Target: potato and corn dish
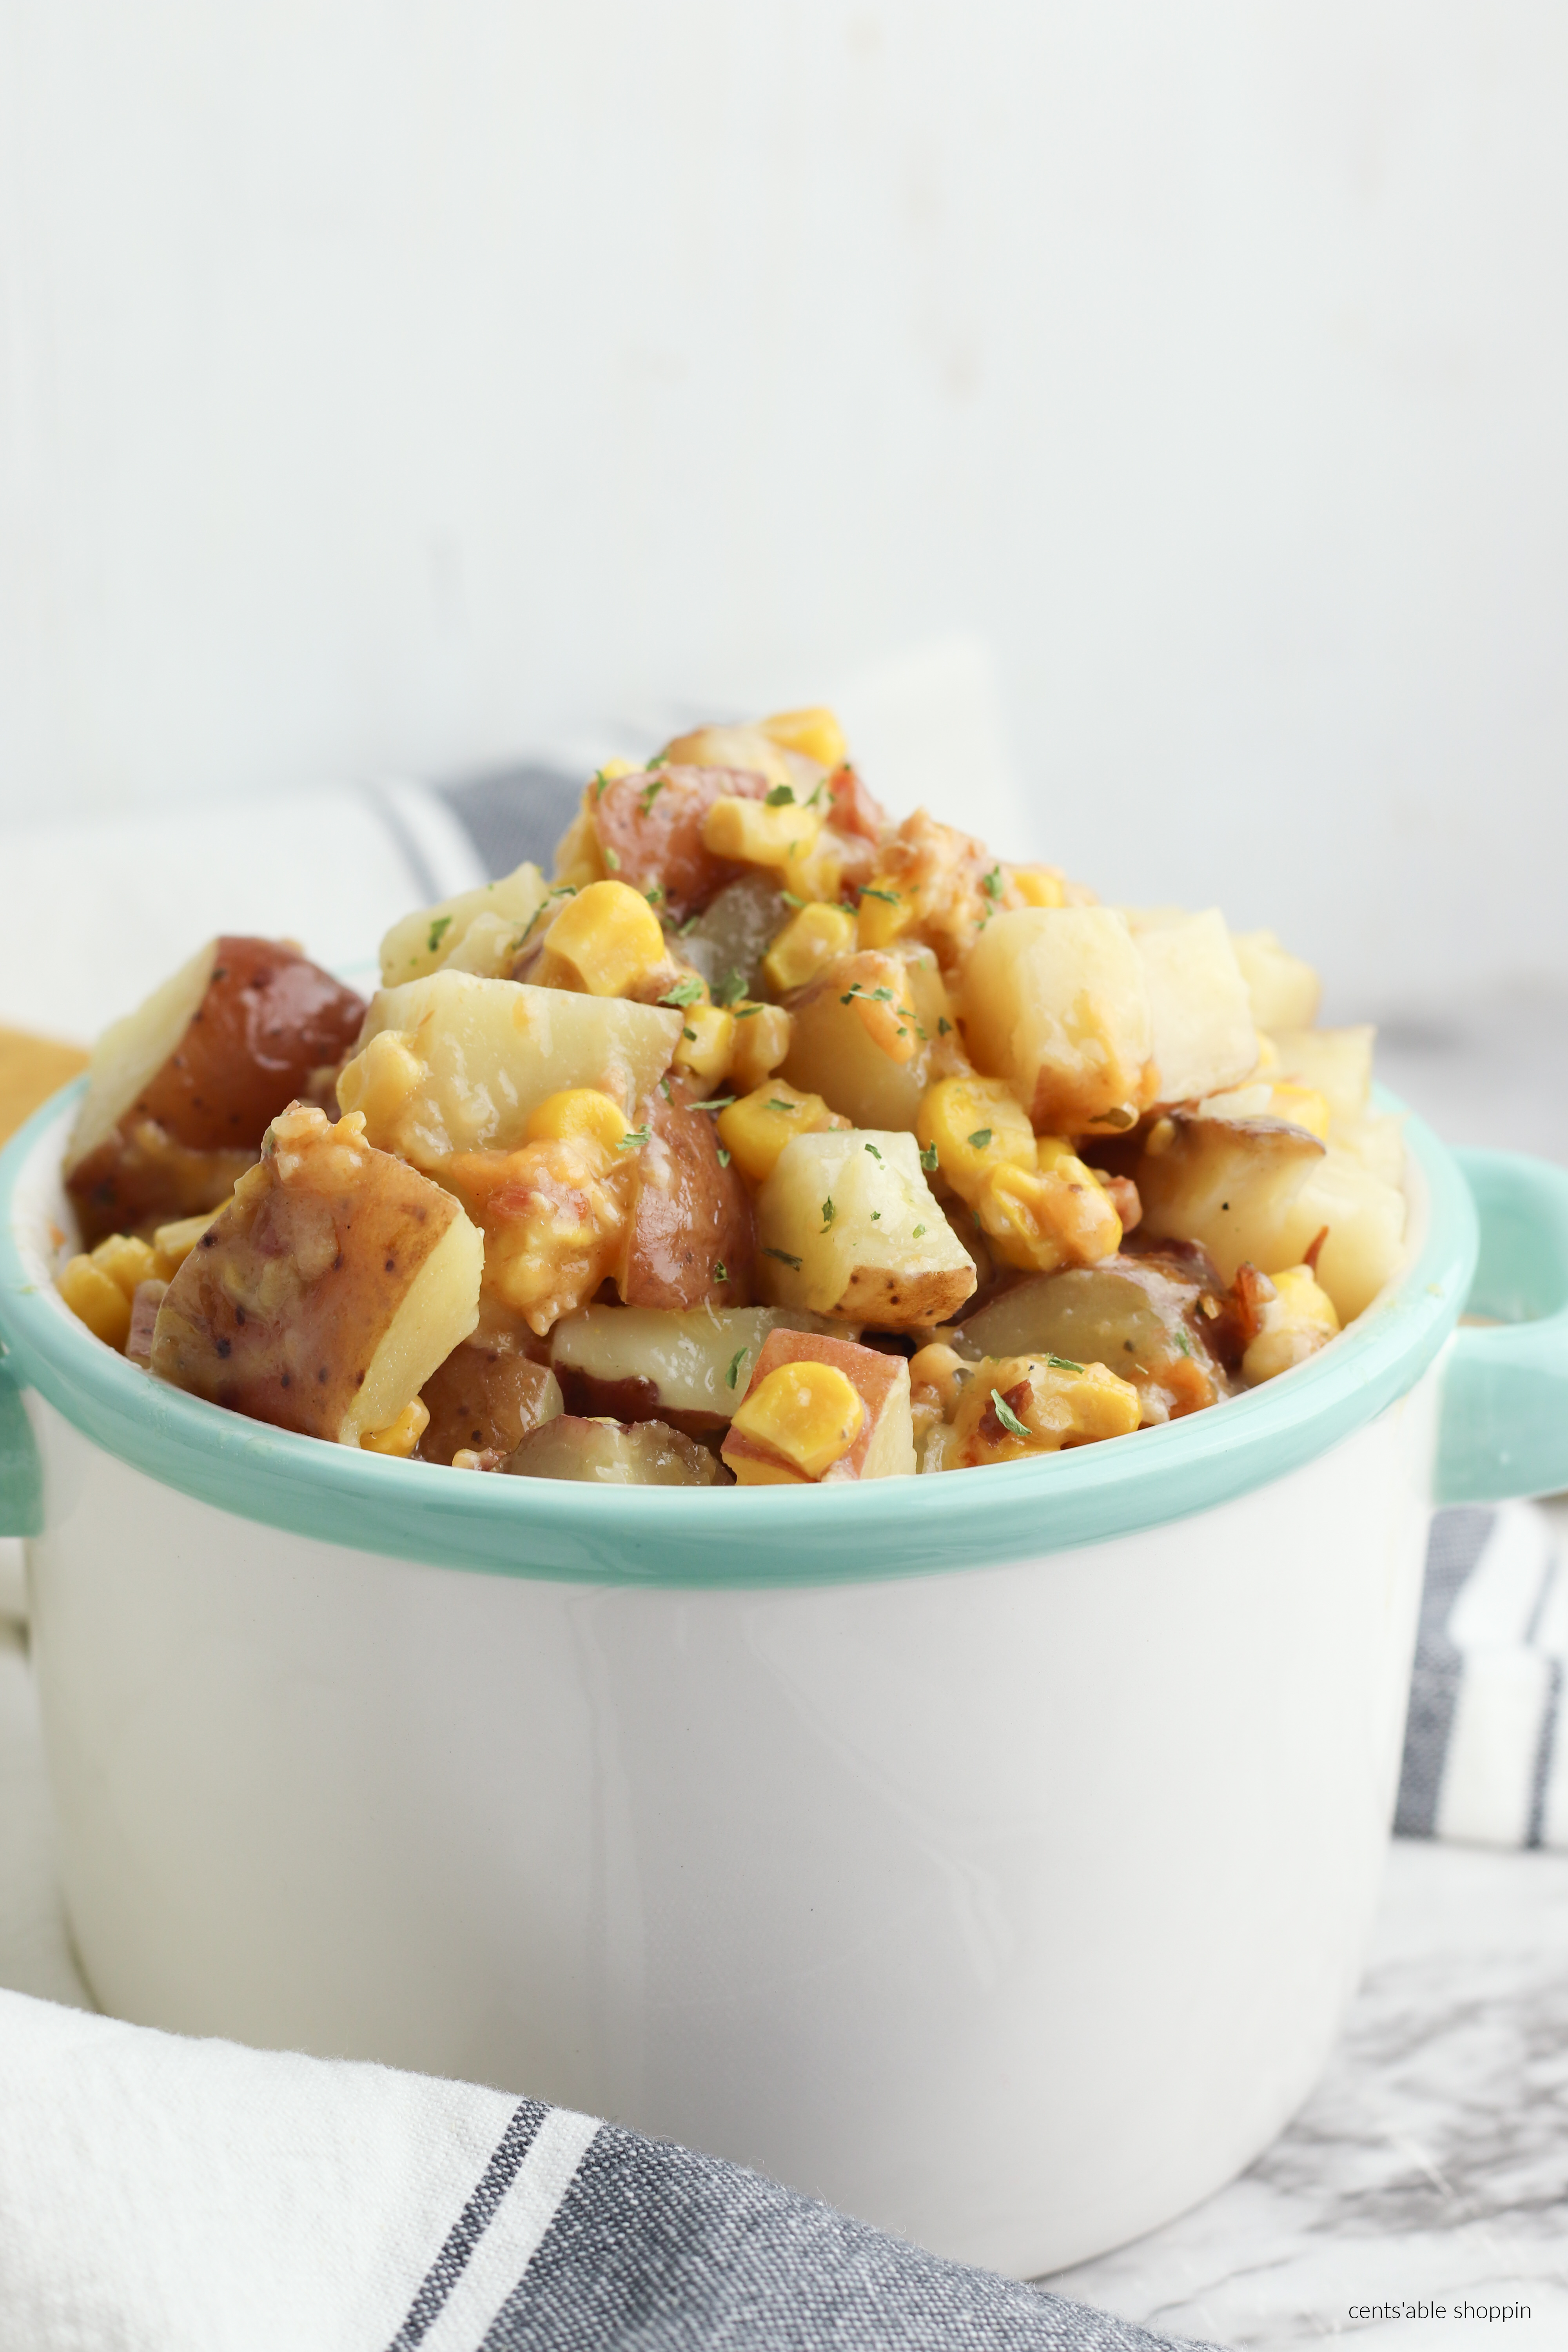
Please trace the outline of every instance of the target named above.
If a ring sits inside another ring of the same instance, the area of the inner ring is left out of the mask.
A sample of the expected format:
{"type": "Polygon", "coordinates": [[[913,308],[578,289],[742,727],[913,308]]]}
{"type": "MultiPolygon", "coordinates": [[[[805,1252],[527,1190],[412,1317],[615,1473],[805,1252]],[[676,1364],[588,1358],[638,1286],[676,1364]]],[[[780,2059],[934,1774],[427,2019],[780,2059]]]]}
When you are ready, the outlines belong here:
{"type": "Polygon", "coordinates": [[[1266,932],[1232,935],[1217,912],[1111,908],[1049,866],[1012,864],[922,812],[894,824],[856,772],[832,714],[814,709],[683,735],[637,771],[615,762],[591,779],[548,880],[532,865],[396,923],[369,1005],[286,942],[217,939],[100,1042],[64,1168],[84,1247],[58,1275],[65,1303],[97,1337],[159,1378],[232,1410],[311,1436],[465,1470],[613,1484],[803,1486],[997,1465],[1117,1437],[1209,1407],[1302,1363],[1369,1305],[1400,1262],[1405,1213],[1398,1121],[1370,1109],[1372,1031],[1316,1028],[1317,978],[1266,932]]]}

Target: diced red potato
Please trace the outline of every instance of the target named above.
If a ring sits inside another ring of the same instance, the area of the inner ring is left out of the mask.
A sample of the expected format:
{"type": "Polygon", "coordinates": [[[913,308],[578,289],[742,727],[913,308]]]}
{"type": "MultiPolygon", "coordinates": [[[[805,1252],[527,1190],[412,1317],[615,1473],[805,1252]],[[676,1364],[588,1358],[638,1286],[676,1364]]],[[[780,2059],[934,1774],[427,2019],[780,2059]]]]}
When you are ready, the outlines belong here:
{"type": "Polygon", "coordinates": [[[130,1360],[150,1367],[154,1332],[159,1310],[169,1286],[168,1281],[155,1277],[150,1277],[138,1285],[132,1296],[131,1321],[123,1352],[130,1360]]]}
{"type": "Polygon", "coordinates": [[[694,1434],[723,1428],[740,1401],[764,1340],[774,1328],[827,1331],[845,1337],[845,1329],[806,1314],[775,1307],[716,1308],[709,1306],[687,1312],[591,1305],[554,1324],[551,1336],[551,1360],[569,1411],[584,1415],[605,1415],[626,1422],[660,1418],[694,1434]]]}
{"type": "Polygon", "coordinates": [[[975,1261],[960,1244],[927,1185],[912,1133],[842,1130],[797,1136],[786,1145],[757,1196],[758,1282],[771,1302],[885,1329],[908,1329],[948,1321],[973,1294],[975,1261]]]}
{"type": "Polygon", "coordinates": [[[256,1160],[268,1123],[304,1089],[315,1069],[337,1062],[353,1044],[364,1013],[363,1001],[290,945],[255,938],[224,936],[209,942],[137,1010],[105,1031],[90,1060],[88,1088],[65,1159],[66,1181],[86,1243],[212,1207],[227,1196],[239,1174],[256,1160]]]}
{"type": "Polygon", "coordinates": [[[613,1485],[707,1486],[721,1482],[719,1465],[707,1449],[677,1429],[657,1421],[628,1424],[561,1413],[528,1433],[501,1468],[511,1475],[613,1485]]]}
{"type": "Polygon", "coordinates": [[[691,1107],[685,1090],[676,1082],[668,1099],[659,1088],[645,1098],[637,1114],[637,1131],[647,1131],[650,1140],[636,1153],[633,1192],[617,1286],[626,1307],[683,1310],[703,1306],[744,1307],[751,1302],[754,1244],[753,1214],[749,1196],[735,1167],[721,1163],[712,1119],[691,1107]]]}
{"type": "Polygon", "coordinates": [[[1139,1390],[1145,1423],[1161,1423],[1208,1407],[1233,1391],[1213,1332],[1226,1310],[1226,1296],[1211,1265],[1206,1284],[1194,1267],[1174,1255],[1141,1255],[1114,1256],[1096,1265],[1029,1277],[1004,1291],[947,1335],[961,1354],[970,1359],[1036,1356],[1104,1366],[1139,1390]]]}
{"type": "Polygon", "coordinates": [[[702,823],[721,798],[763,799],[775,779],[766,773],[726,767],[681,764],[679,761],[590,788],[588,808],[605,871],[645,894],[658,888],[659,910],[678,922],[702,909],[725,887],[745,871],[740,864],[714,856],[702,842],[702,823]]]}
{"type": "Polygon", "coordinates": [[[377,992],[365,1018],[361,1049],[342,1072],[337,1091],[342,1108],[363,1114],[370,1141],[426,1169],[441,1169],[452,1153],[510,1151],[523,1143],[531,1113],[553,1093],[574,1087],[605,1090],[626,1109],[658,1083],[679,1041],[682,1016],[675,1010],[444,970],[397,988],[377,992]]]}
{"type": "Polygon", "coordinates": [[[436,1370],[477,1325],[482,1262],[482,1239],[452,1196],[405,1163],[364,1143],[361,1121],[348,1117],[332,1127],[319,1110],[295,1107],[272,1123],[260,1163],[242,1176],[232,1202],[205,1230],[171,1283],[157,1313],[151,1369],[159,1377],[207,1400],[281,1427],[353,1445],[395,1423],[436,1370]]]}
{"type": "Polygon", "coordinates": [[[902,1357],[829,1337],[775,1328],[764,1342],[721,1450],[721,1457],[742,1485],[833,1483],[913,1474],[916,1467],[908,1361],[902,1357]]]}
{"type": "Polygon", "coordinates": [[[914,1129],[922,1096],[936,1076],[950,1065],[953,1012],[932,950],[918,945],[885,951],[859,950],[835,961],[818,981],[790,1000],[791,1033],[782,1072],[794,1087],[818,1096],[860,1128],[914,1129]]]}
{"type": "Polygon", "coordinates": [[[963,1015],[969,1051],[980,1071],[1005,1080],[1039,1132],[1073,1137],[1103,1127],[1127,1128],[1152,1097],[1152,1022],[1145,965],[1124,919],[1108,907],[1024,908],[1000,913],[980,932],[963,978],[963,1015]]]}
{"type": "Polygon", "coordinates": [[[563,1412],[562,1392],[552,1369],[530,1357],[515,1340],[477,1333],[455,1349],[425,1383],[420,1394],[430,1418],[418,1444],[422,1459],[449,1465],[457,1453],[469,1451],[500,1459],[512,1454],[526,1433],[563,1412]]]}

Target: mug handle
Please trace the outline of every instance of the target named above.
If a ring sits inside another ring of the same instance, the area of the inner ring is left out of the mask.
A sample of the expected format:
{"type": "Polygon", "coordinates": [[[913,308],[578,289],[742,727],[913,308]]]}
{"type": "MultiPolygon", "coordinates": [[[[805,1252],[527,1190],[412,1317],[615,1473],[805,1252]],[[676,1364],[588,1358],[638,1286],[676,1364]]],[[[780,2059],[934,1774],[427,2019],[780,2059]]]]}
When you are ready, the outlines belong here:
{"type": "Polygon", "coordinates": [[[1568,1489],[1568,1171],[1535,1158],[1485,1150],[1462,1150],[1455,1153],[1475,1200],[1479,1223],[1479,1257],[1466,1312],[1497,1320],[1456,1330],[1445,1379],[1436,1476],[1436,1500],[1442,1504],[1490,1501],[1568,1489]]]}
{"type": "Polygon", "coordinates": [[[0,1537],[29,1537],[42,1532],[42,1482],[39,1457],[16,1380],[0,1361],[0,1537]]]}

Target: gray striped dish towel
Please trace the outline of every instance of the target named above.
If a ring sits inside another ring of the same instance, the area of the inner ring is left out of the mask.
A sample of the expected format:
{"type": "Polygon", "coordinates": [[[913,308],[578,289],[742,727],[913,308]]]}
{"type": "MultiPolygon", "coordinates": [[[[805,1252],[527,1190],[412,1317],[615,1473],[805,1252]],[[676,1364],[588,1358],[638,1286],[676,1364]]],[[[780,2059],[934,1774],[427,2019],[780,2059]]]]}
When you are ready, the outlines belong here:
{"type": "Polygon", "coordinates": [[[1458,1507],[1437,1514],[1430,1539],[1395,1826],[1399,1834],[1496,1846],[1568,1848],[1568,1738],[1561,1707],[1564,1661],[1568,1656],[1568,1573],[1558,1555],[1552,1522],[1536,1504],[1513,1501],[1491,1507],[1458,1507]]]}
{"type": "Polygon", "coordinates": [[[934,2258],[745,2170],[567,2111],[444,2080],[165,2035],[6,1992],[0,1996],[0,2345],[11,2352],[1171,2352],[1171,2340],[1017,2282],[934,2258]]]}

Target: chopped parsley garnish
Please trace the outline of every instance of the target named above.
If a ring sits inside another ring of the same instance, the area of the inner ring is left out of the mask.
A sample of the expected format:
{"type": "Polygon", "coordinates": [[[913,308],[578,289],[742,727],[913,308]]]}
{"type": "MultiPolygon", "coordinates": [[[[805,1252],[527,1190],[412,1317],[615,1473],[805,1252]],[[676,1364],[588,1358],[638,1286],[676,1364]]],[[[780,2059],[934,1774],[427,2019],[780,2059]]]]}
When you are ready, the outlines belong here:
{"type": "Polygon", "coordinates": [[[821,1205],[823,1230],[826,1231],[831,1225],[836,1216],[836,1206],[831,1196],[825,1198],[821,1205]]]}
{"type": "Polygon", "coordinates": [[[737,968],[731,967],[714,986],[712,992],[713,1001],[723,1007],[734,1004],[745,994],[746,982],[743,973],[737,968]]]}
{"type": "Polygon", "coordinates": [[[652,776],[649,782],[643,789],[639,795],[639,803],[642,814],[646,814],[649,813],[658,795],[666,788],[667,779],[660,776],[652,776]]]}
{"type": "Polygon", "coordinates": [[[861,897],[876,898],[890,905],[898,905],[900,901],[899,893],[868,886],[861,889],[861,897]]]}
{"type": "Polygon", "coordinates": [[[698,1033],[689,1026],[684,1026],[681,1033],[682,1039],[686,1042],[696,1042],[698,1033]]]}
{"type": "Polygon", "coordinates": [[[697,975],[692,974],[679,980],[658,1001],[661,1005],[681,1009],[701,1001],[704,993],[704,983],[697,975]]]}
{"type": "Polygon", "coordinates": [[[967,1140],[969,1146],[978,1151],[984,1151],[989,1148],[993,1139],[993,1129],[987,1127],[977,1129],[969,1134],[967,1140]]]}
{"type": "Polygon", "coordinates": [[[880,1163],[882,1160],[882,1155],[878,1148],[868,1142],[864,1147],[867,1152],[880,1163]]]}
{"type": "Polygon", "coordinates": [[[650,907],[656,907],[663,901],[665,894],[662,885],[655,881],[644,894],[650,907]]]}
{"type": "Polygon", "coordinates": [[[679,927],[677,936],[683,938],[689,936],[697,926],[700,919],[699,914],[693,913],[679,927]]]}
{"type": "Polygon", "coordinates": [[[629,1131],[623,1136],[620,1146],[622,1150],[640,1148],[647,1145],[651,1140],[651,1131],[650,1127],[645,1126],[636,1130],[629,1131]]]}
{"type": "Polygon", "coordinates": [[[437,918],[430,924],[427,941],[427,951],[433,954],[437,952],[443,938],[451,926],[452,917],[448,915],[437,918]]]}
{"type": "Polygon", "coordinates": [[[722,1260],[715,1261],[712,1276],[712,1279],[717,1283],[728,1283],[729,1277],[726,1265],[722,1260]]]}
{"type": "Polygon", "coordinates": [[[764,1245],[763,1254],[770,1256],[796,1271],[801,1269],[802,1260],[797,1256],[770,1246],[764,1245]]]}
{"type": "Polygon", "coordinates": [[[693,1109],[708,1111],[719,1111],[728,1107],[737,1099],[732,1094],[719,1097],[709,1098],[689,1106],[693,1109]]]}
{"type": "Polygon", "coordinates": [[[667,1102],[673,1101],[668,1076],[661,1078],[659,1082],[660,1092],[667,1102]]]}
{"type": "Polygon", "coordinates": [[[793,789],[788,783],[781,783],[770,789],[764,797],[764,805],[770,808],[794,804],[796,798],[793,789]]]}
{"type": "Polygon", "coordinates": [[[938,1035],[942,1036],[950,1034],[952,1025],[944,1016],[939,1016],[938,1026],[938,1035]]]}
{"type": "Polygon", "coordinates": [[[612,874],[619,870],[621,862],[618,854],[611,847],[605,846],[603,852],[604,859],[606,866],[612,874]]]}
{"type": "Polygon", "coordinates": [[[917,1239],[922,1237],[926,1232],[926,1226],[922,1223],[915,1226],[912,1230],[912,1237],[917,1239]]]}
{"type": "Polygon", "coordinates": [[[879,1222],[881,1218],[881,1212],[874,1210],[871,1213],[871,1220],[874,1222],[879,1222]]]}
{"type": "Polygon", "coordinates": [[[595,803],[601,801],[610,780],[601,769],[595,772],[593,782],[595,788],[595,803]]]}
{"type": "Polygon", "coordinates": [[[726,1374],[726,1385],[732,1391],[737,1385],[740,1368],[751,1351],[749,1348],[742,1347],[735,1354],[731,1360],[726,1374]]]}
{"type": "Polygon", "coordinates": [[[1085,1368],[1081,1363],[1052,1354],[1047,1354],[1046,1360],[1049,1368],[1081,1373],[1085,1368]]]}
{"type": "Polygon", "coordinates": [[[1178,1326],[1173,1335],[1175,1346],[1182,1354],[1190,1358],[1193,1354],[1192,1343],[1187,1333],[1184,1328],[1178,1326]]]}
{"type": "Polygon", "coordinates": [[[735,1010],[734,1016],[737,1021],[756,1016],[765,1008],[761,1003],[739,1005],[735,1010]]]}
{"type": "Polygon", "coordinates": [[[987,897],[994,902],[1000,898],[1003,890],[999,863],[982,877],[981,887],[987,897]]]}
{"type": "Polygon", "coordinates": [[[1018,1438],[1026,1440],[1030,1433],[1026,1426],[1009,1405],[999,1391],[993,1386],[991,1398],[997,1418],[1004,1429],[1018,1438]]]}
{"type": "Polygon", "coordinates": [[[772,1110],[788,1113],[793,1113],[800,1108],[800,1104],[777,1097],[771,1097],[765,1107],[772,1110]]]}
{"type": "Polygon", "coordinates": [[[921,1149],[920,1155],[921,1167],[927,1172],[933,1172],[938,1169],[939,1161],[937,1146],[933,1143],[921,1149]]]}
{"type": "Polygon", "coordinates": [[[808,902],[787,890],[779,893],[785,903],[798,910],[804,908],[808,902]]]}
{"type": "Polygon", "coordinates": [[[719,1147],[717,1150],[717,1159],[721,1168],[727,1168],[731,1162],[731,1152],[726,1149],[719,1147]]]}

